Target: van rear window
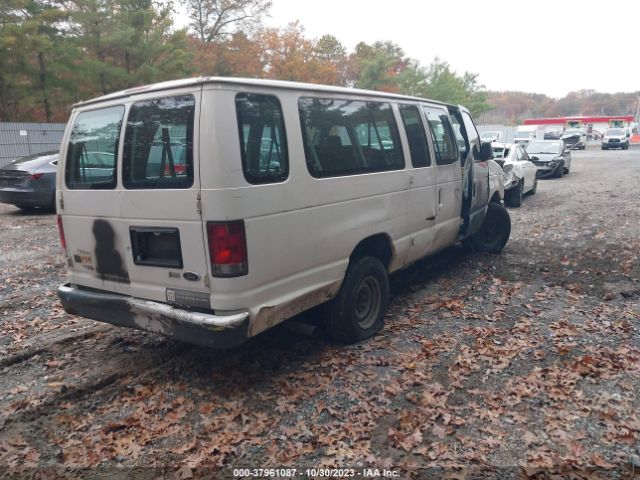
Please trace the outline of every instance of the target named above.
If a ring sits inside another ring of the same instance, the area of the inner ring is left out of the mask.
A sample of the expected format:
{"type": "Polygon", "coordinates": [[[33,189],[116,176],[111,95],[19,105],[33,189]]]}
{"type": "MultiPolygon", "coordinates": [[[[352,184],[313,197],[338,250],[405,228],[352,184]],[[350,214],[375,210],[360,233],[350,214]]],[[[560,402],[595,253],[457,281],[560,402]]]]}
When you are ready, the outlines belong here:
{"type": "Polygon", "coordinates": [[[94,110],[82,112],[77,115],[71,130],[65,168],[65,179],[68,189],[115,189],[116,182],[117,154],[121,127],[124,111],[123,105],[94,110]]]}
{"type": "Polygon", "coordinates": [[[301,97],[298,103],[307,166],[312,176],[317,177],[339,176],[400,169],[404,168],[404,160],[397,127],[391,105],[387,103],[324,98],[301,97]]]}
{"type": "Polygon", "coordinates": [[[193,137],[195,100],[192,95],[178,96],[138,101],[131,106],[126,125],[123,154],[123,186],[128,189],[175,189],[188,188],[193,185],[194,172],[193,165],[193,137]]]}

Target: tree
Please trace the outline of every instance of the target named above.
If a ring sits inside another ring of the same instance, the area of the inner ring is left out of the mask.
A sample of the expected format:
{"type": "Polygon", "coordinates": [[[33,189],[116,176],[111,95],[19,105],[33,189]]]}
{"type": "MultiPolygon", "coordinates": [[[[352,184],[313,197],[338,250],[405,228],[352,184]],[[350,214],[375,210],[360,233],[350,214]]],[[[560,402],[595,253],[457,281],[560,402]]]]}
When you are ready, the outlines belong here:
{"type": "Polygon", "coordinates": [[[406,75],[402,77],[400,83],[403,88],[403,92],[449,103],[461,104],[467,107],[474,116],[488,109],[487,98],[484,86],[478,83],[476,74],[465,72],[461,77],[452,71],[450,65],[436,57],[426,70],[417,64],[412,64],[406,75]]]}
{"type": "Polygon", "coordinates": [[[85,96],[98,93],[105,94],[118,89],[189,75],[192,71],[185,30],[173,31],[172,12],[170,6],[157,4],[151,0],[70,0],[70,26],[69,31],[75,43],[82,51],[84,55],[78,62],[75,70],[82,73],[83,79],[78,78],[81,94],[85,96]]]}
{"type": "Polygon", "coordinates": [[[53,113],[51,97],[53,92],[63,84],[59,79],[64,71],[64,67],[60,61],[65,55],[64,39],[61,35],[61,26],[66,17],[60,0],[8,0],[0,9],[0,46],[8,55],[3,54],[0,64],[0,102],[2,111],[22,110],[40,107],[46,121],[51,121],[53,113]],[[52,71],[58,71],[60,76],[51,74],[52,71]]]}
{"type": "Polygon", "coordinates": [[[371,45],[362,42],[357,45],[354,52],[350,57],[350,83],[358,88],[395,92],[399,91],[398,76],[409,66],[410,60],[404,56],[403,50],[395,43],[387,41],[385,42],[376,42],[371,45]]]}
{"type": "Polygon", "coordinates": [[[249,32],[260,24],[263,16],[267,14],[272,4],[270,0],[185,0],[191,22],[191,26],[202,42],[210,43],[220,41],[226,38],[236,31],[249,32]]]}

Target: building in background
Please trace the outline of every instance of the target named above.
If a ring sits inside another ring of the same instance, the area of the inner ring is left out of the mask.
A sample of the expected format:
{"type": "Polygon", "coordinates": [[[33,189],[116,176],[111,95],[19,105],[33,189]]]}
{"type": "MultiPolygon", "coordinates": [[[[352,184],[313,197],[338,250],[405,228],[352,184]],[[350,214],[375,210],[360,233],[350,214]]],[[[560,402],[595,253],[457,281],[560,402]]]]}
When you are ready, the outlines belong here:
{"type": "Polygon", "coordinates": [[[542,130],[549,131],[556,130],[561,133],[567,128],[585,128],[588,135],[592,138],[599,138],[607,128],[626,128],[630,133],[634,123],[634,117],[631,115],[621,115],[619,116],[573,116],[550,118],[544,118],[524,119],[523,126],[534,127],[538,130],[542,130]]]}

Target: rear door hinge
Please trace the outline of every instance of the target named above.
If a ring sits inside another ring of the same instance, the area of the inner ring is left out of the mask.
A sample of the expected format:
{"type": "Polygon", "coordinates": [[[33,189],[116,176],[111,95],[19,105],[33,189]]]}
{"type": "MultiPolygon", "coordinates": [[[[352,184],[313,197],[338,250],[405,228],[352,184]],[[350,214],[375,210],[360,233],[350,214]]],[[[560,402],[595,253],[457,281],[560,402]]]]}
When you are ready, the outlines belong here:
{"type": "Polygon", "coordinates": [[[210,288],[211,284],[210,283],[210,278],[208,274],[208,273],[204,275],[204,279],[203,279],[205,286],[210,288]]]}
{"type": "Polygon", "coordinates": [[[64,202],[63,195],[62,191],[60,191],[59,196],[59,204],[60,210],[63,210],[64,208],[64,202]]]}
{"type": "Polygon", "coordinates": [[[202,208],[201,195],[199,191],[197,194],[196,201],[197,214],[202,215],[202,208]]]}

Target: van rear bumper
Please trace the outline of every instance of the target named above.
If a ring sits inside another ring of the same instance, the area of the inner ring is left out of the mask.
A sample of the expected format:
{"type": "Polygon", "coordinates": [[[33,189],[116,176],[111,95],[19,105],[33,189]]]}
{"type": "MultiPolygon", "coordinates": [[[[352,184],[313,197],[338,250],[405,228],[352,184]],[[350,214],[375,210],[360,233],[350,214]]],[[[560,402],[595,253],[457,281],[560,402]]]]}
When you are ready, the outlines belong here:
{"type": "Polygon", "coordinates": [[[58,287],[58,295],[66,312],[110,324],[159,333],[188,343],[222,349],[238,346],[246,340],[249,322],[249,312],[243,312],[226,315],[219,315],[192,311],[179,308],[163,303],[145,300],[115,293],[83,288],[66,283],[58,287]]]}

